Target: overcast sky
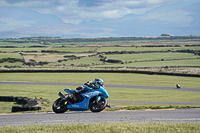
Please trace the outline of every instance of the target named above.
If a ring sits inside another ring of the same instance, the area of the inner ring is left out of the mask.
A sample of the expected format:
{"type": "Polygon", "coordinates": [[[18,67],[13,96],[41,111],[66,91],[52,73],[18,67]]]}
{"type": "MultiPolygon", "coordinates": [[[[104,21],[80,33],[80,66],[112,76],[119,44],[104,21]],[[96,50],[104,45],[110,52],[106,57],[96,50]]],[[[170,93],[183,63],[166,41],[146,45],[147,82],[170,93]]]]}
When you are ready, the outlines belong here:
{"type": "Polygon", "coordinates": [[[98,20],[117,18],[122,17],[127,14],[141,14],[154,8],[163,5],[171,4],[181,0],[0,0],[0,6],[9,7],[19,7],[21,8],[33,10],[38,12],[42,14],[51,14],[56,16],[60,18],[66,23],[72,23],[76,24],[81,22],[82,21],[98,20]]]}
{"type": "Polygon", "coordinates": [[[71,35],[74,37],[79,37],[124,36],[157,36],[163,33],[168,33],[172,35],[200,35],[200,14],[199,16],[200,8],[200,0],[0,0],[0,36],[3,38],[11,37],[34,36],[57,36],[70,37],[71,35]]]}

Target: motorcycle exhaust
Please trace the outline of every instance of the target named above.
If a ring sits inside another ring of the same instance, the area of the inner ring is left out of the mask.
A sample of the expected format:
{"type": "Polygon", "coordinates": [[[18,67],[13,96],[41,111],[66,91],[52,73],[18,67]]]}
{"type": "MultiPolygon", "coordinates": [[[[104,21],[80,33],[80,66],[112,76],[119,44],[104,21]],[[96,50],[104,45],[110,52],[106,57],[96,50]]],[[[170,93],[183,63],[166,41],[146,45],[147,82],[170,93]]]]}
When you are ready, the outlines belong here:
{"type": "Polygon", "coordinates": [[[67,101],[70,105],[72,104],[65,95],[61,92],[58,93],[58,94],[62,99],[67,101]]]}

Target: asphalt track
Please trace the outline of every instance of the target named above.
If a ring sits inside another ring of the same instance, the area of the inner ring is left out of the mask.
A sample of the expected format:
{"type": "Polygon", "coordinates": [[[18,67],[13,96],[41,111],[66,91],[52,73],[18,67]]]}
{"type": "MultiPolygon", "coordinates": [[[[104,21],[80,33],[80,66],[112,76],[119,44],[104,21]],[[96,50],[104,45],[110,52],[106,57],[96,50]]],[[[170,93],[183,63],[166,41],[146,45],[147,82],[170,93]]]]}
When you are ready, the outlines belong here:
{"type": "Polygon", "coordinates": [[[129,111],[104,111],[97,113],[93,113],[89,111],[85,112],[67,112],[62,114],[48,113],[36,113],[20,114],[4,115],[0,115],[0,126],[7,126],[31,124],[51,124],[72,123],[89,123],[116,122],[121,122],[142,123],[147,123],[152,122],[156,123],[161,122],[171,123],[184,122],[191,122],[200,123],[200,109],[195,108],[197,109],[180,109],[158,110],[151,110],[129,111]]]}
{"type": "MultiPolygon", "coordinates": [[[[107,87],[118,88],[129,88],[146,89],[150,89],[163,90],[180,91],[198,92],[200,92],[200,88],[193,88],[183,87],[180,89],[178,89],[174,87],[158,86],[152,86],[136,85],[123,85],[109,84],[104,85],[107,87]]],[[[84,84],[78,83],[60,83],[44,82],[27,82],[11,81],[0,81],[0,84],[13,84],[30,85],[47,85],[64,86],[79,86],[84,84]]],[[[200,102],[169,102],[155,101],[151,102],[153,101],[109,101],[109,103],[130,103],[147,104],[200,104],[200,102]]]]}

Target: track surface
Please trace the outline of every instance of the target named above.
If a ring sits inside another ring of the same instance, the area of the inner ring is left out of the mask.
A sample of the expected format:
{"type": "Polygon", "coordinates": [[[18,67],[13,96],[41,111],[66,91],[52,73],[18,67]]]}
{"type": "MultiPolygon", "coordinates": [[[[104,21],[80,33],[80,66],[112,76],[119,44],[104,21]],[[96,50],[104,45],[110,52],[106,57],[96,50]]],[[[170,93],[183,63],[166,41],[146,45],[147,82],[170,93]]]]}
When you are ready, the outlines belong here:
{"type": "Polygon", "coordinates": [[[176,109],[174,110],[157,110],[151,111],[153,110],[139,111],[105,111],[98,113],[93,113],[88,111],[86,112],[67,112],[62,114],[48,113],[21,114],[7,115],[0,115],[0,126],[13,125],[35,124],[50,124],[71,123],[84,123],[105,122],[130,122],[134,123],[151,122],[193,122],[200,123],[200,109],[176,109]]]}

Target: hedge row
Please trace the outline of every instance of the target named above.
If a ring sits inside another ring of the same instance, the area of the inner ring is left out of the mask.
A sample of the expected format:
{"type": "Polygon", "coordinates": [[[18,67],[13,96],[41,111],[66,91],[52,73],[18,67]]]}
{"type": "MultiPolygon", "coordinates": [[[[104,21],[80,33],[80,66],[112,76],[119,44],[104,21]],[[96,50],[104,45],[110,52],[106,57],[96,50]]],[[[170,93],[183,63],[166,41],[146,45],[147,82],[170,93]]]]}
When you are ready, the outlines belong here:
{"type": "Polygon", "coordinates": [[[0,58],[0,63],[7,62],[11,63],[20,62],[24,62],[24,60],[23,59],[15,58],[2,58],[1,60],[0,58]]]}
{"type": "MultiPolygon", "coordinates": [[[[192,53],[200,55],[200,51],[198,50],[177,50],[175,51],[169,50],[165,51],[113,51],[103,52],[106,54],[130,54],[145,53],[156,53],[160,52],[160,53],[175,52],[188,53],[192,53]]],[[[103,54],[100,52],[98,52],[98,54],[103,54]]]]}

